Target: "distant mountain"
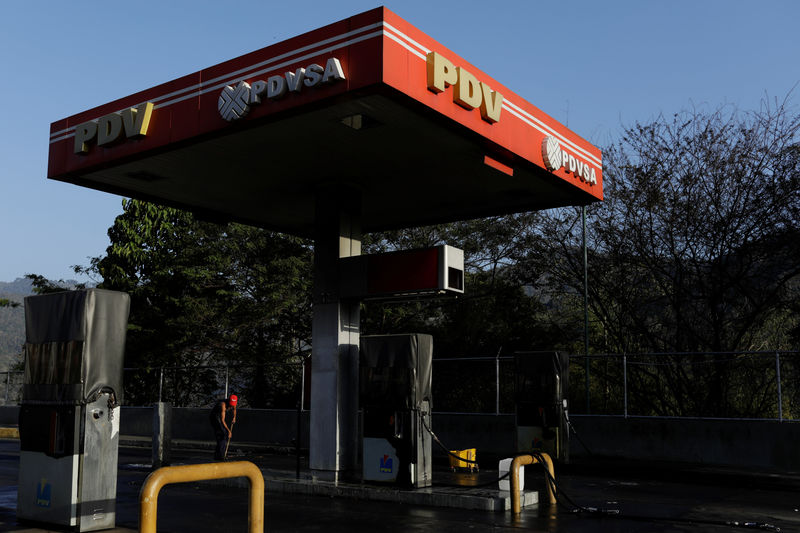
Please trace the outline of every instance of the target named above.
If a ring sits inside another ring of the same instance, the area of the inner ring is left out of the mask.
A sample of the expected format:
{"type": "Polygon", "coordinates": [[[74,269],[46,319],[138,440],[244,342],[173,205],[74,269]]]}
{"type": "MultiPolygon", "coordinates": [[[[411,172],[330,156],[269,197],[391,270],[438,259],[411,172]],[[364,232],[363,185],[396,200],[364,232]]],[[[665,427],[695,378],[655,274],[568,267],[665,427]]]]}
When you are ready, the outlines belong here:
{"type": "Polygon", "coordinates": [[[13,299],[16,301],[21,301],[21,299],[10,298],[13,296],[17,296],[24,297],[33,294],[33,286],[31,281],[25,278],[18,278],[11,282],[4,282],[0,281],[0,296],[7,298],[13,299]]]}
{"type": "MultiPolygon", "coordinates": [[[[21,302],[24,297],[34,294],[32,281],[26,278],[18,278],[11,282],[6,282],[0,281],[0,297],[8,298],[17,301],[21,302]]],[[[75,288],[80,282],[72,280],[60,281],[52,281],[66,290],[75,288]]]]}
{"type": "MultiPolygon", "coordinates": [[[[6,371],[22,361],[21,354],[25,339],[24,306],[10,308],[0,308],[0,371],[6,371]]],[[[23,303],[24,297],[33,294],[31,281],[22,277],[10,282],[0,282],[0,298],[8,299],[14,302],[23,303]]]]}

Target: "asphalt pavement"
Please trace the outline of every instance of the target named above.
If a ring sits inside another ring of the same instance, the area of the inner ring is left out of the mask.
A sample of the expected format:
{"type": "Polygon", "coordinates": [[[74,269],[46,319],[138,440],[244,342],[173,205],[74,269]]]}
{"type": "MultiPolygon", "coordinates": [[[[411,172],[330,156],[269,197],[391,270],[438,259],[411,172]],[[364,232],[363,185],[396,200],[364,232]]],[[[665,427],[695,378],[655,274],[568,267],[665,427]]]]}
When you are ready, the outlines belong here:
{"type": "MultiPolygon", "coordinates": [[[[613,462],[594,458],[560,468],[556,473],[560,492],[558,507],[542,503],[521,513],[476,511],[301,494],[267,494],[265,505],[266,532],[416,532],[498,532],[522,529],[539,532],[643,532],[800,531],[800,476],[791,473],[748,471],[683,464],[613,462]]],[[[247,532],[247,489],[220,482],[171,484],[162,489],[158,504],[158,530],[164,532],[247,532]]],[[[116,522],[120,533],[138,529],[138,493],[149,471],[150,449],[138,447],[120,447],[116,522]]],[[[15,516],[19,452],[18,440],[0,440],[0,531],[39,533],[49,529],[31,529],[30,525],[18,524],[15,516]]],[[[275,474],[288,475],[295,471],[296,462],[293,456],[237,450],[234,459],[252,460],[268,477],[275,474]]],[[[445,460],[434,471],[435,485],[482,484],[496,479],[497,471],[484,466],[478,475],[447,472],[445,460]]],[[[209,462],[212,451],[204,449],[174,450],[173,464],[209,462]]],[[[526,468],[526,488],[544,488],[541,472],[526,468]]],[[[301,463],[301,470],[307,474],[307,465],[301,463]]]]}

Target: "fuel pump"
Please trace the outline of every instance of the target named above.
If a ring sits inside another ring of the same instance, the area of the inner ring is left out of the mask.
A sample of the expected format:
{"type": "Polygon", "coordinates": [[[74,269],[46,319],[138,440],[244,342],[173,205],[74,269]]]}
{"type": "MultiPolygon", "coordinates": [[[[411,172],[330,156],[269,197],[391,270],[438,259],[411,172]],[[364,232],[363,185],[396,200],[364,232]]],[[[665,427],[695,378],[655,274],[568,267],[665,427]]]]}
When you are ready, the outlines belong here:
{"type": "Polygon", "coordinates": [[[33,296],[25,299],[26,338],[24,384],[19,418],[20,460],[17,506],[17,518],[69,527],[78,532],[114,528],[123,358],[130,297],[123,293],[94,289],[33,296]]]}
{"type": "Polygon", "coordinates": [[[568,354],[557,352],[516,352],[514,356],[516,372],[515,409],[517,433],[517,451],[522,453],[531,452],[545,452],[555,459],[565,462],[569,462],[569,435],[567,429],[567,408],[569,361],[568,354]]]}
{"type": "Polygon", "coordinates": [[[429,487],[432,482],[432,466],[430,424],[431,415],[432,355],[432,336],[424,334],[362,336],[360,342],[360,402],[363,413],[362,472],[363,480],[390,483],[409,488],[429,487]]]}

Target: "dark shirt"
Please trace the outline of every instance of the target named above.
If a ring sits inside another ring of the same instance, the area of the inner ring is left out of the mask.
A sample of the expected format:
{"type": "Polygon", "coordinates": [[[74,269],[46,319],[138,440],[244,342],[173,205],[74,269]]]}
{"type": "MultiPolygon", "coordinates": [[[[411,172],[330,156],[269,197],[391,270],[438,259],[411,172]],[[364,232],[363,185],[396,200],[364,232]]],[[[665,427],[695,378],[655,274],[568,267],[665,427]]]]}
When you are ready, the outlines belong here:
{"type": "Polygon", "coordinates": [[[222,405],[225,404],[226,410],[226,423],[230,428],[230,422],[232,418],[232,408],[229,404],[227,400],[223,399],[222,400],[218,400],[212,408],[209,417],[213,423],[222,424],[222,405]]]}

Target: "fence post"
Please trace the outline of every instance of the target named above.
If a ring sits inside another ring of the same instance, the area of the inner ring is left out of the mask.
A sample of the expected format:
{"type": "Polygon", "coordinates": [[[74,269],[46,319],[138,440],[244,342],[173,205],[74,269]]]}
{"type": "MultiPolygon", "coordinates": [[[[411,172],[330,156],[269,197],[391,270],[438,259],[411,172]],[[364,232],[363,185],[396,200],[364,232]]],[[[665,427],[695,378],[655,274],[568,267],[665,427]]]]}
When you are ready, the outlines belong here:
{"type": "Polygon", "coordinates": [[[628,416],[628,402],[627,379],[627,356],[623,354],[623,375],[624,397],[624,417],[627,418],[628,416]]]}
{"type": "Polygon", "coordinates": [[[496,377],[496,407],[495,414],[498,415],[500,414],[500,361],[499,357],[501,352],[498,350],[496,357],[495,371],[496,377]]]}
{"type": "Polygon", "coordinates": [[[300,393],[301,411],[305,404],[305,391],[306,369],[305,359],[303,356],[301,364],[301,395],[300,393]]]}
{"type": "Polygon", "coordinates": [[[164,370],[163,365],[161,368],[160,366],[159,379],[158,401],[160,404],[162,401],[163,378],[163,374],[164,370]]]}
{"type": "Polygon", "coordinates": [[[586,415],[591,414],[590,403],[590,371],[589,348],[589,322],[588,299],[588,259],[587,242],[586,205],[581,206],[582,228],[583,269],[584,278],[583,283],[584,295],[584,344],[585,366],[585,373],[586,415]]]}
{"type": "Polygon", "coordinates": [[[776,359],[776,369],[777,391],[778,411],[778,415],[779,421],[783,421],[782,404],[782,390],[780,368],[780,354],[776,351],[775,355],[776,359]]]}
{"type": "Polygon", "coordinates": [[[305,366],[304,361],[301,357],[300,370],[300,387],[296,417],[296,434],[295,438],[296,444],[296,479],[300,480],[301,460],[301,447],[302,425],[302,412],[304,399],[305,377],[305,366]]]}
{"type": "Polygon", "coordinates": [[[226,364],[225,369],[225,376],[224,397],[228,399],[229,383],[229,368],[226,364]]]}

